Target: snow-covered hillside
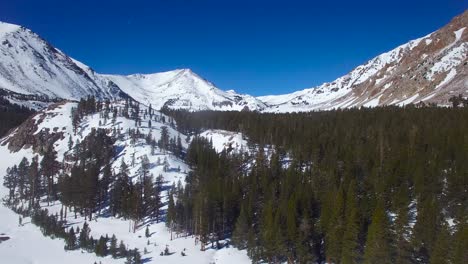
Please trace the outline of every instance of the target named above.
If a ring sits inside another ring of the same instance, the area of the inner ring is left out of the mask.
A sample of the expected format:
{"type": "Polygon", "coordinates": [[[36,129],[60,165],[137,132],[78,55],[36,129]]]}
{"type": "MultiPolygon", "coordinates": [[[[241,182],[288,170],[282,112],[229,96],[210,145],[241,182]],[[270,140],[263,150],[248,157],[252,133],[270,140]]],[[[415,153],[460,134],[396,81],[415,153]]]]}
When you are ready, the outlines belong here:
{"type": "Polygon", "coordinates": [[[460,94],[468,96],[468,71],[466,66],[468,50],[468,33],[466,29],[468,25],[468,10],[461,15],[455,18],[446,26],[424,37],[410,41],[388,52],[384,53],[357,67],[348,74],[329,83],[325,83],[317,87],[295,92],[290,94],[257,97],[269,106],[264,111],[271,112],[299,112],[315,110],[326,110],[339,108],[362,107],[373,107],[383,105],[403,105],[422,102],[427,103],[448,104],[449,97],[460,94]]]}
{"type": "Polygon", "coordinates": [[[232,90],[228,91],[222,91],[209,82],[188,69],[183,69],[146,75],[140,74],[136,74],[127,76],[111,75],[102,75],[117,84],[122,90],[134,99],[142,103],[147,105],[151,104],[155,109],[160,109],[165,106],[172,109],[184,109],[193,111],[202,110],[219,110],[224,111],[229,110],[238,111],[246,109],[254,111],[258,111],[264,109],[265,105],[259,100],[251,96],[238,94],[232,90]]]}
{"type": "Polygon", "coordinates": [[[45,96],[53,98],[77,99],[91,95],[103,99],[107,98],[111,99],[120,97],[120,89],[108,81],[83,70],[76,61],[72,59],[62,52],[52,46],[39,36],[28,29],[16,25],[0,22],[0,88],[23,94],[45,96]]]}
{"type": "MultiPolygon", "coordinates": [[[[155,177],[159,175],[163,176],[165,188],[161,198],[164,204],[163,210],[167,209],[167,193],[173,184],[184,183],[185,177],[190,169],[183,161],[170,152],[159,148],[153,149],[142,137],[133,142],[128,129],[137,129],[143,135],[151,134],[155,140],[160,140],[162,127],[167,127],[170,138],[181,137],[183,149],[187,147],[186,136],[178,132],[169,122],[169,118],[156,111],[151,119],[141,111],[140,122],[120,116],[108,118],[99,113],[88,115],[81,120],[75,133],[72,122],[72,112],[78,103],[68,102],[54,105],[47,110],[40,112],[0,142],[0,182],[2,183],[7,168],[18,164],[24,156],[29,160],[38,155],[40,161],[42,157],[35,149],[35,143],[29,139],[42,135],[59,135],[47,137],[52,140],[57,140],[53,144],[58,161],[69,162],[65,157],[73,153],[76,142],[80,142],[96,128],[106,129],[107,133],[118,139],[114,144],[116,152],[112,162],[112,170],[118,172],[123,159],[129,164],[129,174],[133,182],[137,181],[143,157],[149,157],[149,172],[155,177]],[[22,138],[22,133],[25,129],[31,133],[27,138],[22,138]],[[30,142],[18,150],[17,147],[22,145],[21,141],[30,142]]],[[[245,251],[240,251],[229,246],[219,250],[211,249],[200,251],[200,244],[197,245],[194,237],[186,237],[181,234],[171,234],[176,238],[171,241],[171,235],[164,222],[148,222],[148,227],[152,234],[149,238],[145,238],[146,225],[139,225],[135,233],[131,229],[132,221],[115,218],[103,212],[97,213],[89,223],[92,237],[116,235],[119,240],[123,240],[128,248],[137,248],[143,253],[147,249],[147,253],[142,256],[143,260],[159,263],[250,263],[245,251]],[[166,246],[174,253],[168,256],[159,256],[166,246]],[[183,250],[187,256],[180,255],[183,250]]],[[[90,253],[81,252],[81,250],[64,251],[64,241],[59,239],[52,240],[43,236],[38,227],[30,223],[30,218],[23,219],[23,225],[18,225],[18,216],[2,204],[0,210],[2,217],[0,228],[0,236],[9,236],[8,240],[0,243],[0,254],[6,263],[62,263],[65,258],[70,263],[91,263],[95,261],[105,263],[124,263],[125,259],[102,258],[90,253]],[[34,244],[34,250],[30,249],[34,244]]],[[[71,211],[66,218],[69,226],[81,227],[86,219],[80,215],[75,219],[71,211]]],[[[59,213],[62,207],[61,203],[57,201],[49,205],[43,200],[40,207],[49,209],[50,214],[59,213]]],[[[8,190],[0,184],[0,197],[6,197],[8,190]]],[[[123,108],[123,102],[112,103],[112,107],[123,108]]]]}

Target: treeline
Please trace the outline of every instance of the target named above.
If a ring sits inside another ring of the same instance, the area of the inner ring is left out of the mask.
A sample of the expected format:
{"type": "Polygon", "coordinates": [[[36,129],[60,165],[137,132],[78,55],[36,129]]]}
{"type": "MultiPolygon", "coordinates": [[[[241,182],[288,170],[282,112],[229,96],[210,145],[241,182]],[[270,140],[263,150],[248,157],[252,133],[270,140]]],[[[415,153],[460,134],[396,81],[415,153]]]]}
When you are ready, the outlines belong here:
{"type": "Polygon", "coordinates": [[[468,210],[466,206],[468,185],[468,108],[405,107],[385,107],[372,109],[357,109],[310,113],[282,114],[261,114],[250,112],[206,112],[192,113],[176,111],[170,113],[184,132],[195,134],[206,128],[222,129],[242,132],[259,150],[252,163],[244,164],[247,157],[228,155],[224,152],[216,154],[208,140],[194,139],[187,152],[187,160],[194,170],[187,178],[186,188],[175,188],[169,199],[168,224],[173,230],[194,234],[201,239],[202,245],[231,236],[234,244],[240,248],[246,248],[253,262],[264,261],[275,263],[286,261],[304,263],[312,262],[347,263],[464,263],[468,257],[466,249],[468,245],[468,210]]]}

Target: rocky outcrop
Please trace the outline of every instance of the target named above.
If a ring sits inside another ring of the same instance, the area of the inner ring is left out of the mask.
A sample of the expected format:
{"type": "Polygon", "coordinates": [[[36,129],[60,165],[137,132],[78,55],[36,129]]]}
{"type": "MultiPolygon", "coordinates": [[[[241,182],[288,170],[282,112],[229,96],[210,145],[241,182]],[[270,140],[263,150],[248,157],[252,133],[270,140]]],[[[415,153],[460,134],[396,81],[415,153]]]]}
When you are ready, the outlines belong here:
{"type": "MultiPolygon", "coordinates": [[[[12,152],[16,152],[23,148],[32,148],[34,152],[42,155],[46,149],[52,146],[58,140],[63,138],[63,132],[59,131],[58,127],[53,129],[45,128],[38,131],[38,124],[42,123],[45,118],[47,114],[45,111],[43,111],[29,118],[21,125],[17,128],[8,136],[3,140],[2,145],[8,145],[8,149],[12,152]]],[[[63,104],[65,102],[50,105],[46,110],[51,110],[63,104]]]]}

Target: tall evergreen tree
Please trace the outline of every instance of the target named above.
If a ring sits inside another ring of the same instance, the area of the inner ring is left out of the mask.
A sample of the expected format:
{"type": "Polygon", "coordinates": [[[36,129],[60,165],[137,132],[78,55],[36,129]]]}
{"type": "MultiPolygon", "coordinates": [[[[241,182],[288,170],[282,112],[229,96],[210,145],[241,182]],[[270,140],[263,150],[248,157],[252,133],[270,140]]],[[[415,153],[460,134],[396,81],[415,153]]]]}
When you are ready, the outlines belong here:
{"type": "Polygon", "coordinates": [[[368,264],[383,263],[393,263],[393,252],[390,238],[388,218],[384,208],[383,201],[378,201],[376,207],[373,212],[370,225],[368,230],[364,254],[364,263],[368,264]]]}

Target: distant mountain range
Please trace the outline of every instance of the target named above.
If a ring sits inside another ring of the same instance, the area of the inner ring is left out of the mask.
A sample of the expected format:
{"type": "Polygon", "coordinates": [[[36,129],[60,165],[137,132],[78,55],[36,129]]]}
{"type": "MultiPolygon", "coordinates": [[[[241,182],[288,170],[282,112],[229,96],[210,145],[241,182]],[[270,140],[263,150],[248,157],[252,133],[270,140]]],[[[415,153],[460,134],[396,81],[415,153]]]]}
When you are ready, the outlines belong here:
{"type": "MultiPolygon", "coordinates": [[[[42,98],[57,99],[77,99],[92,95],[100,99],[115,99],[128,96],[146,105],[150,104],[156,109],[167,107],[172,109],[237,111],[246,110],[268,112],[295,112],[356,107],[371,107],[387,105],[403,105],[420,102],[447,105],[449,97],[460,94],[468,97],[468,67],[467,63],[468,45],[468,10],[442,28],[426,36],[409,42],[374,58],[334,81],[316,87],[295,92],[290,94],[255,97],[230,91],[223,91],[210,82],[202,78],[188,69],[184,69],[152,74],[136,74],[125,76],[96,73],[91,67],[71,58],[28,29],[20,26],[0,22],[0,89],[11,93],[12,102],[20,101],[18,95],[36,95],[42,98]]],[[[36,102],[32,107],[44,105],[36,102]]]]}

